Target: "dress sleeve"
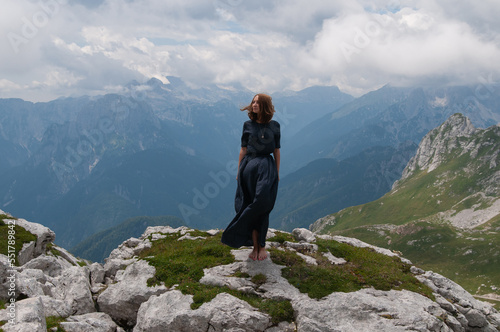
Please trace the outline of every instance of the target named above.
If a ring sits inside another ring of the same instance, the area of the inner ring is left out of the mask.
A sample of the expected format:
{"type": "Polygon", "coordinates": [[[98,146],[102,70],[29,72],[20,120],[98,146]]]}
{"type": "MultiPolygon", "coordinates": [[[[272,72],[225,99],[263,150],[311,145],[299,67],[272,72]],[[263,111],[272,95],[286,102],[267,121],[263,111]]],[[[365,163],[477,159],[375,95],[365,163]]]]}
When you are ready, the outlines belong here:
{"type": "Polygon", "coordinates": [[[243,126],[242,134],[241,139],[241,147],[247,147],[249,138],[249,134],[248,125],[246,121],[243,126]]]}
{"type": "Polygon", "coordinates": [[[280,144],[281,134],[280,129],[280,125],[279,123],[275,121],[274,132],[275,148],[278,149],[282,146],[280,144]]]}

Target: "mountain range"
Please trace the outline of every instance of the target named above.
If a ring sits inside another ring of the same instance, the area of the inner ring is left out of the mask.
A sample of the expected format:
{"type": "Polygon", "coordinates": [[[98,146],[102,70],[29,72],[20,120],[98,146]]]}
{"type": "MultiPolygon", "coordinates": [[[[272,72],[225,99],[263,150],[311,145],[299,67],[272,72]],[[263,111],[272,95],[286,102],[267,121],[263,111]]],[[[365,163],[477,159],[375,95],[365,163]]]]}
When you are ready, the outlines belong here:
{"type": "MultiPolygon", "coordinates": [[[[0,151],[4,157],[0,162],[0,207],[11,213],[41,222],[56,231],[58,244],[72,248],[93,234],[115,227],[129,218],[141,216],[176,216],[189,226],[204,229],[216,227],[223,228],[232,219],[237,156],[242,124],[248,117],[238,110],[251,100],[253,93],[240,87],[225,88],[210,86],[198,89],[189,87],[178,78],[168,76],[169,84],[153,79],[145,83],[131,82],[123,93],[91,97],[63,98],[46,103],[33,103],[15,99],[0,99],[0,151]]],[[[414,153],[416,145],[427,132],[440,124],[450,115],[461,109],[477,127],[498,123],[500,116],[498,109],[500,95],[497,91],[478,95],[475,87],[421,88],[402,88],[386,86],[358,98],[343,93],[336,87],[313,87],[297,92],[290,91],[273,93],[273,100],[277,111],[275,117],[282,125],[282,161],[280,190],[271,222],[273,226],[291,230],[296,226],[306,227],[321,216],[355,204],[362,204],[377,198],[388,191],[414,153]]]]}

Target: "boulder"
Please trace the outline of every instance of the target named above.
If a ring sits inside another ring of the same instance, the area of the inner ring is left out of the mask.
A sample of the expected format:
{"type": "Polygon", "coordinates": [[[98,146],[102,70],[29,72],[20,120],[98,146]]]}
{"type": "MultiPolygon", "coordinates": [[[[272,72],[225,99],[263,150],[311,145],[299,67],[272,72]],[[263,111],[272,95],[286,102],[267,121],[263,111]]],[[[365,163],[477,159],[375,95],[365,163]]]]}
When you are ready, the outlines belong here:
{"type": "Polygon", "coordinates": [[[297,228],[292,231],[293,236],[299,241],[310,242],[314,242],[316,239],[316,237],[313,232],[304,228],[297,228]]]}
{"type": "Polygon", "coordinates": [[[334,293],[320,300],[304,299],[293,304],[297,314],[297,325],[298,331],[339,331],[344,332],[375,331],[406,331],[410,330],[421,331],[451,331],[441,317],[447,317],[447,313],[431,300],[421,295],[407,291],[382,291],[371,289],[364,289],[359,291],[350,293],[334,293]]]}
{"type": "Polygon", "coordinates": [[[155,275],[156,269],[143,260],[139,260],[129,265],[119,279],[119,282],[109,285],[98,297],[97,301],[100,311],[107,313],[115,321],[121,325],[131,327],[135,325],[136,321],[137,312],[142,303],[146,301],[153,295],[158,295],[168,291],[164,285],[151,287],[147,286],[147,281],[155,275]]]}
{"type": "Polygon", "coordinates": [[[95,312],[82,315],[74,316],[69,317],[66,321],[61,323],[60,326],[67,332],[114,332],[117,330],[117,326],[115,322],[107,314],[95,312]]]}
{"type": "Polygon", "coordinates": [[[46,248],[47,244],[53,242],[55,239],[55,233],[51,230],[43,225],[27,221],[23,219],[16,219],[16,225],[22,227],[29,232],[37,236],[37,240],[36,241],[24,244],[22,250],[18,254],[18,261],[19,265],[23,265],[32,259],[37,257],[46,252],[46,248]]]}
{"type": "Polygon", "coordinates": [[[43,306],[41,299],[37,297],[38,298],[32,298],[26,299],[16,302],[15,307],[15,324],[9,321],[11,318],[5,319],[8,309],[2,310],[0,312],[0,319],[8,321],[8,323],[1,327],[5,332],[46,332],[46,324],[43,306]]]}
{"type": "Polygon", "coordinates": [[[85,267],[74,266],[63,271],[63,273],[58,278],[54,279],[53,297],[57,299],[67,301],[70,303],[73,315],[79,315],[94,312],[96,311],[92,296],[90,289],[89,274],[89,270],[85,267]]]}
{"type": "Polygon", "coordinates": [[[223,331],[246,331],[250,332],[265,331],[270,325],[270,320],[269,316],[260,312],[244,301],[225,293],[218,294],[212,301],[204,304],[199,308],[195,310],[190,309],[192,301],[192,296],[184,295],[179,291],[171,291],[159,296],[153,296],[145,303],[141,307],[138,313],[137,324],[134,329],[134,332],[156,332],[167,331],[171,332],[204,331],[222,332],[223,331]]]}

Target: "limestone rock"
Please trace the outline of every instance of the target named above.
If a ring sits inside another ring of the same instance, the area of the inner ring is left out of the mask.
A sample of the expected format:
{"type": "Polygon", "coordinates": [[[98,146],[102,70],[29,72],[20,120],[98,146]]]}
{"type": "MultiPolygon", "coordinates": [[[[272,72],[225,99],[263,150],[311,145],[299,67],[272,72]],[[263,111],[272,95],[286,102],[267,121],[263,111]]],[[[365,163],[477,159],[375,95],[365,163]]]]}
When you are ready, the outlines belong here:
{"type": "Polygon", "coordinates": [[[22,265],[34,258],[39,256],[44,253],[45,253],[47,244],[53,242],[55,239],[55,233],[51,230],[43,225],[27,221],[23,219],[17,219],[15,224],[22,227],[29,232],[37,236],[37,240],[34,242],[25,245],[18,255],[18,259],[19,265],[22,265]]]}
{"type": "Polygon", "coordinates": [[[70,303],[72,310],[72,314],[84,314],[94,312],[96,312],[90,289],[89,274],[88,268],[73,266],[73,267],[66,269],[58,278],[54,279],[53,297],[57,299],[67,301],[70,303]]]}
{"type": "Polygon", "coordinates": [[[297,228],[293,230],[292,233],[294,236],[298,241],[313,242],[316,240],[314,233],[304,228],[297,228]]]}
{"type": "Polygon", "coordinates": [[[138,313],[137,324],[134,329],[134,332],[142,332],[169,331],[173,332],[194,331],[211,331],[215,332],[230,331],[265,331],[270,324],[270,320],[268,316],[258,311],[247,303],[228,294],[224,293],[218,294],[211,302],[203,304],[200,308],[193,310],[190,307],[192,300],[192,296],[184,295],[178,291],[171,291],[159,296],[153,296],[145,303],[141,307],[138,313]]]}
{"type": "MultiPolygon", "coordinates": [[[[5,325],[1,327],[5,332],[46,332],[46,324],[42,300],[38,298],[32,298],[21,300],[16,303],[15,318],[15,323],[13,324],[9,322],[5,325]]],[[[5,320],[5,312],[8,310],[1,310],[0,319],[5,320]]]]}
{"type": "Polygon", "coordinates": [[[99,313],[90,313],[82,315],[74,316],[69,317],[66,321],[60,324],[63,329],[67,332],[114,332],[117,330],[117,326],[115,322],[107,314],[103,313],[99,313]]]}
{"type": "Polygon", "coordinates": [[[125,270],[118,283],[112,284],[100,294],[97,301],[100,311],[107,313],[115,321],[120,323],[120,325],[135,326],[137,312],[141,304],[149,299],[153,295],[158,295],[167,291],[166,286],[161,286],[147,287],[147,281],[154,276],[156,270],[145,261],[140,260],[129,265],[125,270]]]}
{"type": "Polygon", "coordinates": [[[380,291],[372,289],[364,289],[353,293],[334,293],[319,301],[308,299],[295,303],[294,307],[297,311],[297,323],[298,331],[339,331],[344,332],[375,331],[405,331],[409,330],[424,331],[450,331],[446,324],[438,317],[447,313],[431,300],[418,294],[406,291],[380,291]]]}

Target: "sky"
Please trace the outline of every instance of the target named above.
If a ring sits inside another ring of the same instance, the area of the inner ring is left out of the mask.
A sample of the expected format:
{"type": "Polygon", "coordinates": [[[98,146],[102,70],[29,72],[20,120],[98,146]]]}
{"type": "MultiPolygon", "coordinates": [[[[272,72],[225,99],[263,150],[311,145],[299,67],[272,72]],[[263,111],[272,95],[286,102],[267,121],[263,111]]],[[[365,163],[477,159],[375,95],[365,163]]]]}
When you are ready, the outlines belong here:
{"type": "Polygon", "coordinates": [[[0,0],[0,98],[20,98],[31,101],[47,101],[62,97],[126,92],[128,83],[134,80],[144,82],[154,77],[168,83],[166,76],[177,76],[194,88],[213,84],[227,88],[242,86],[254,92],[273,92],[287,90],[300,90],[314,85],[337,86],[344,92],[358,96],[388,84],[396,86],[425,86],[470,85],[500,81],[500,0],[467,1],[459,0],[305,0],[0,0]]]}

